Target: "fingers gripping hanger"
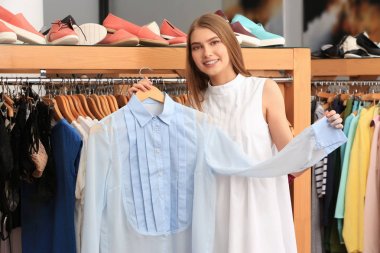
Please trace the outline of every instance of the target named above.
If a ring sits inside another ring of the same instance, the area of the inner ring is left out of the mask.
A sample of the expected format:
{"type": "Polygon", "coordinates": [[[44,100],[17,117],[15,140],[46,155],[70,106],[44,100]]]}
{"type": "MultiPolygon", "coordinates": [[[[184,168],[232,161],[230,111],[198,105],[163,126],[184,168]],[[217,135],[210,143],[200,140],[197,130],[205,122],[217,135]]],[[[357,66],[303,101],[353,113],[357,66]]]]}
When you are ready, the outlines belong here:
{"type": "MultiPolygon", "coordinates": [[[[157,87],[153,86],[152,87],[150,90],[144,92],[142,91],[138,91],[136,94],[137,98],[141,101],[143,101],[148,98],[150,98],[159,102],[164,103],[164,99],[165,99],[164,95],[157,87]]],[[[147,69],[151,71],[153,71],[152,69],[148,68],[141,68],[139,71],[139,73],[140,77],[145,78],[147,78],[142,76],[142,71],[143,69],[147,69]]]]}

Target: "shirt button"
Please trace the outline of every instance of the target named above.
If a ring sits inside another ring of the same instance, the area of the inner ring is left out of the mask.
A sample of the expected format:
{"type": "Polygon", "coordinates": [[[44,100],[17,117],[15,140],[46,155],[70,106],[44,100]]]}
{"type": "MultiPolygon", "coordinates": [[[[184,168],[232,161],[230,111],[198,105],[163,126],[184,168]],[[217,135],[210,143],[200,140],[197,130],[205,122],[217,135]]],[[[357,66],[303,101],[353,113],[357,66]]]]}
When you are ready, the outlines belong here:
{"type": "Polygon", "coordinates": [[[161,151],[157,148],[156,147],[155,151],[158,155],[160,152],[161,151]]]}

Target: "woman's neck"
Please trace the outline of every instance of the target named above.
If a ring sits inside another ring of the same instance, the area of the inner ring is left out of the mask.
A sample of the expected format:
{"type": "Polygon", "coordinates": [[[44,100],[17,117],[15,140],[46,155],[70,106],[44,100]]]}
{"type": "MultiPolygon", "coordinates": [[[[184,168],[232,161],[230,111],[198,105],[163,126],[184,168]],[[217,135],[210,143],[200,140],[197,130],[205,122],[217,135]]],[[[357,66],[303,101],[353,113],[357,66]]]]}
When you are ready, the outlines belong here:
{"type": "Polygon", "coordinates": [[[223,85],[233,80],[238,76],[236,75],[238,74],[234,73],[227,76],[219,77],[210,77],[210,83],[212,86],[216,86],[223,85]]]}

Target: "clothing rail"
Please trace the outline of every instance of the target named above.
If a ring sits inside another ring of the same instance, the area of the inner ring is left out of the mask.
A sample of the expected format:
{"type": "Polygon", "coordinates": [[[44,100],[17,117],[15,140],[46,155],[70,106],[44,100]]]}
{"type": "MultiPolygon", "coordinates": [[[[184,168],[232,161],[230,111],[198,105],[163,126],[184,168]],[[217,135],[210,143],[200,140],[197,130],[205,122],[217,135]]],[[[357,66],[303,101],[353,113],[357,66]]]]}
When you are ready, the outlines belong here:
{"type": "MultiPolygon", "coordinates": [[[[48,83],[90,83],[101,84],[105,83],[118,84],[132,84],[137,82],[143,78],[136,77],[112,78],[52,78],[42,78],[34,77],[30,78],[24,77],[17,78],[13,77],[7,78],[9,77],[0,77],[0,84],[19,83],[29,83],[32,85],[48,83]]],[[[186,78],[166,78],[154,77],[149,79],[154,83],[186,83],[186,78]]],[[[289,77],[279,78],[270,78],[279,83],[292,83],[294,78],[289,77]]]]}
{"type": "Polygon", "coordinates": [[[380,85],[380,80],[314,80],[310,83],[314,86],[321,86],[340,85],[359,86],[376,86],[380,85]]]}

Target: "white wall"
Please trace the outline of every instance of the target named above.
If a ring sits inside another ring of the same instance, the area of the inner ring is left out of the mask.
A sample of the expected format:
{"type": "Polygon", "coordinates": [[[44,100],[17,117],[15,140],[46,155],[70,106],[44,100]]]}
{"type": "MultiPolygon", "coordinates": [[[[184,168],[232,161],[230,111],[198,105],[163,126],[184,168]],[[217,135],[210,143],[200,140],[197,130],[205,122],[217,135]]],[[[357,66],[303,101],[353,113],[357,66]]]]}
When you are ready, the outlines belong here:
{"type": "Polygon", "coordinates": [[[301,47],[303,44],[302,40],[303,26],[303,0],[283,0],[283,14],[284,18],[283,22],[284,28],[284,36],[286,39],[286,47],[301,47]]]}
{"type": "Polygon", "coordinates": [[[98,0],[44,0],[44,18],[45,26],[53,22],[58,19],[62,19],[70,14],[74,18],[78,25],[85,23],[99,23],[99,5],[98,0]]]}
{"type": "Polygon", "coordinates": [[[192,22],[195,18],[205,13],[215,11],[222,8],[222,0],[144,0],[110,0],[110,12],[118,16],[138,25],[144,25],[153,21],[156,21],[159,26],[164,18],[168,19],[171,23],[179,28],[186,33],[192,22]]]}
{"type": "Polygon", "coordinates": [[[15,14],[19,13],[23,13],[23,14],[28,21],[38,30],[42,27],[44,22],[43,19],[43,0],[0,0],[0,5],[15,14]]]}

